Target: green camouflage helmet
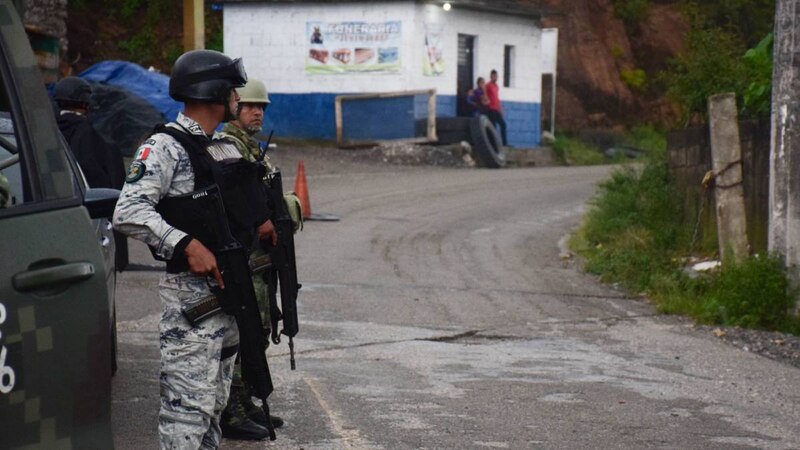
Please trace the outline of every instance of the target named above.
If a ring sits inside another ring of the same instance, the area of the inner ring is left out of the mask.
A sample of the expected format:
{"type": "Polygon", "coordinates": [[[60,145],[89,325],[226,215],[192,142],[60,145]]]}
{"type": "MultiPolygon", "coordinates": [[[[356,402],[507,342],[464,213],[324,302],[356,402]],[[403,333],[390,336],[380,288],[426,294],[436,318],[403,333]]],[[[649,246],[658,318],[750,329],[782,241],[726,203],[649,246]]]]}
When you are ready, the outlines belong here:
{"type": "Polygon", "coordinates": [[[244,86],[236,89],[240,97],[239,103],[246,103],[269,104],[270,102],[265,84],[258,79],[250,78],[244,86]]]}

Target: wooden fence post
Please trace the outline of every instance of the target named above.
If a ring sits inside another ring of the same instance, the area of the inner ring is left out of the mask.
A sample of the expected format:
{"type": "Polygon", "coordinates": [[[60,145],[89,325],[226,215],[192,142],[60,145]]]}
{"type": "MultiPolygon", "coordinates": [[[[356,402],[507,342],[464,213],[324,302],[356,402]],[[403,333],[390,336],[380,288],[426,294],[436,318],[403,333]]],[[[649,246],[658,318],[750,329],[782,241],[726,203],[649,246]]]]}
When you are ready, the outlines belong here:
{"type": "Polygon", "coordinates": [[[712,169],[715,176],[715,191],[718,237],[720,256],[726,261],[729,249],[735,262],[740,262],[748,256],[749,250],[746,231],[746,219],[743,184],[741,150],[735,93],[726,93],[709,97],[708,104],[710,138],[712,158],[712,169]]]}

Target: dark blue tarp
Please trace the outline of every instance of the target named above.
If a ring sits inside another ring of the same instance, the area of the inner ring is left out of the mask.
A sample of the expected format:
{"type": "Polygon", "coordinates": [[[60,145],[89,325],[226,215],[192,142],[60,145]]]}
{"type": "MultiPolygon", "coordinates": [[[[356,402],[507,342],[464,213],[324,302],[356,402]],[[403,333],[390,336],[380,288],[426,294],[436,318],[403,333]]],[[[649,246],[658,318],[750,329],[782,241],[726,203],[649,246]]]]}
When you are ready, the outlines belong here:
{"type": "Polygon", "coordinates": [[[131,156],[143,141],[152,134],[154,127],[158,124],[166,122],[163,115],[152,105],[142,98],[122,88],[107,84],[89,82],[92,86],[92,101],[88,116],[96,130],[101,134],[106,141],[115,145],[124,156],[131,156]]]}
{"type": "Polygon", "coordinates": [[[169,76],[155,72],[151,72],[136,64],[123,61],[103,61],[92,66],[82,72],[79,76],[87,81],[115,86],[135,94],[151,104],[162,113],[166,121],[173,121],[182,109],[182,104],[170,98],[168,88],[169,76]]]}

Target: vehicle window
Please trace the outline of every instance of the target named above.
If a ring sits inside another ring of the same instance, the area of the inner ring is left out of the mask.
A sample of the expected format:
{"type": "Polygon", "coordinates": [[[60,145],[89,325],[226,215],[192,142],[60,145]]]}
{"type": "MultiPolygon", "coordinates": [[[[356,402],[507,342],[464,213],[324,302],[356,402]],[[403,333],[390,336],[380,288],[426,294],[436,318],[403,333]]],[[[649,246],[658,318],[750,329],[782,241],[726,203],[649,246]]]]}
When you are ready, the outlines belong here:
{"type": "Polygon", "coordinates": [[[26,199],[24,185],[24,173],[20,159],[25,156],[18,152],[17,144],[18,140],[11,110],[6,82],[4,79],[0,88],[0,208],[10,208],[24,203],[26,199]]]}

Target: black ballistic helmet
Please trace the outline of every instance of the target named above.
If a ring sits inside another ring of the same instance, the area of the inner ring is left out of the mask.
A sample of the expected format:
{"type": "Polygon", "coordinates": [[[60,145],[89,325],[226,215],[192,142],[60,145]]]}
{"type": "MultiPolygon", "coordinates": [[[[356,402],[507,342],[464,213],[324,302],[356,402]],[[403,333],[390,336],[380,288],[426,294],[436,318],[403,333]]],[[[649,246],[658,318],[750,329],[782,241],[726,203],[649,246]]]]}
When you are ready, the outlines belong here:
{"type": "Polygon", "coordinates": [[[173,66],[169,84],[169,93],[172,98],[178,101],[185,102],[190,100],[222,104],[226,104],[232,88],[243,87],[247,80],[241,58],[233,59],[220,52],[211,50],[192,50],[181,55],[176,61],[173,66]]]}
{"type": "Polygon", "coordinates": [[[54,98],[60,106],[82,106],[89,105],[91,101],[92,90],[90,85],[86,80],[71,76],[61,79],[56,85],[54,91],[54,98]]]}

